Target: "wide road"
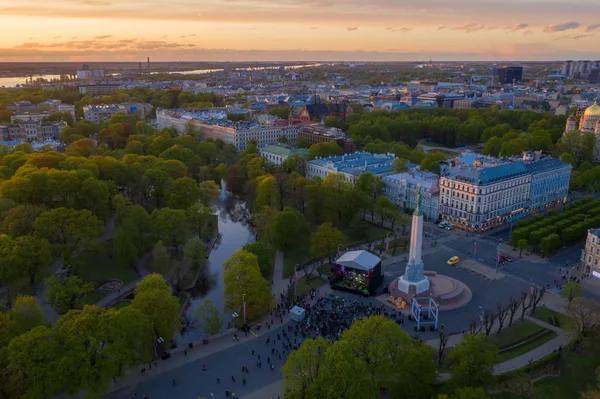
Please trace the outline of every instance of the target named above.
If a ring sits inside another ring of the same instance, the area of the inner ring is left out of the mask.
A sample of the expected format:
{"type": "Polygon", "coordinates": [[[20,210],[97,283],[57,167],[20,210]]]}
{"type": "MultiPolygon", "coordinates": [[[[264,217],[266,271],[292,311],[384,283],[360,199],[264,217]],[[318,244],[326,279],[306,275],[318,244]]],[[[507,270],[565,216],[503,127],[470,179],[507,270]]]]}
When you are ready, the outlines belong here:
{"type": "Polygon", "coordinates": [[[278,341],[275,346],[271,343],[268,348],[265,341],[267,337],[276,340],[277,333],[280,333],[285,326],[274,329],[269,333],[236,345],[195,361],[186,364],[150,378],[140,384],[134,389],[127,391],[115,392],[106,396],[106,398],[135,398],[142,399],[144,394],[150,399],[197,399],[201,397],[212,399],[211,393],[217,398],[225,398],[225,389],[235,393],[237,397],[243,398],[250,393],[277,381],[282,378],[280,370],[285,361],[285,357],[271,356],[271,348],[276,347],[279,351],[283,350],[282,341],[278,341]],[[258,368],[256,364],[257,356],[252,356],[252,349],[261,355],[262,367],[258,368]],[[275,370],[270,370],[266,357],[270,357],[272,362],[275,366],[275,370]],[[241,373],[241,365],[248,366],[250,373],[241,373]],[[245,376],[247,384],[243,385],[242,380],[245,376]],[[207,371],[203,371],[203,364],[207,365],[207,371]],[[236,379],[235,383],[231,380],[232,375],[236,379]],[[219,377],[220,383],[216,382],[219,377]]]}

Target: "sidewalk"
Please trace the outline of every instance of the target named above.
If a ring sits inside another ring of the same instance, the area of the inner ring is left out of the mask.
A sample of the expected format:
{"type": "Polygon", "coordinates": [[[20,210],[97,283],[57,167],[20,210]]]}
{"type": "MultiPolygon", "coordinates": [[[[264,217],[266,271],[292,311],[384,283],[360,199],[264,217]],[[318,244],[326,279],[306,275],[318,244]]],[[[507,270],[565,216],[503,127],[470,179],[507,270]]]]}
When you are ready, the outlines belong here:
{"type": "Polygon", "coordinates": [[[150,272],[143,266],[152,254],[151,250],[141,256],[136,262],[135,268],[137,269],[139,277],[138,278],[123,286],[117,291],[112,292],[95,303],[94,305],[98,307],[106,307],[110,306],[119,300],[128,296],[132,294],[137,284],[143,280],[150,272]]]}

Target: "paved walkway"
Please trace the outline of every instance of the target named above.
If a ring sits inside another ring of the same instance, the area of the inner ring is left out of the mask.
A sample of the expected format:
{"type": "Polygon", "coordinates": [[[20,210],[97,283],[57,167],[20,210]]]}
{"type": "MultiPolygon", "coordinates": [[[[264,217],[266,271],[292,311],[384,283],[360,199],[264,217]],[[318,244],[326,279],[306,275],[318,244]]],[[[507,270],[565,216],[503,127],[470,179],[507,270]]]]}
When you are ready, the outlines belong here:
{"type": "MultiPolygon", "coordinates": [[[[282,290],[287,288],[289,279],[283,277],[284,261],[284,255],[281,251],[276,251],[274,261],[274,270],[273,275],[272,294],[278,295],[282,290]]],[[[301,269],[302,273],[304,273],[301,269]]]]}
{"type": "Polygon", "coordinates": [[[146,277],[150,273],[144,266],[148,260],[152,255],[152,251],[148,251],[137,260],[135,268],[137,269],[138,274],[138,278],[123,286],[117,291],[114,291],[99,300],[95,304],[95,306],[100,307],[106,307],[112,305],[119,300],[128,296],[133,293],[136,285],[146,277]]]}

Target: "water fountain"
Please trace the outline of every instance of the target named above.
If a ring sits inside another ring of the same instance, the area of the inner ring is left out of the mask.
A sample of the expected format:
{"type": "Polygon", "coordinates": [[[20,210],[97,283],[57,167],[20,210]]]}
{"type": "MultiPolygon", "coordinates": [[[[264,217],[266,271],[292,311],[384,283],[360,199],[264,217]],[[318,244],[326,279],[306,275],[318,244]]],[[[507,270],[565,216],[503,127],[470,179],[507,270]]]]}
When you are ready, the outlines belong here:
{"type": "Polygon", "coordinates": [[[221,192],[219,197],[220,199],[224,199],[227,198],[227,185],[225,180],[223,179],[222,178],[220,184],[221,188],[221,192]]]}

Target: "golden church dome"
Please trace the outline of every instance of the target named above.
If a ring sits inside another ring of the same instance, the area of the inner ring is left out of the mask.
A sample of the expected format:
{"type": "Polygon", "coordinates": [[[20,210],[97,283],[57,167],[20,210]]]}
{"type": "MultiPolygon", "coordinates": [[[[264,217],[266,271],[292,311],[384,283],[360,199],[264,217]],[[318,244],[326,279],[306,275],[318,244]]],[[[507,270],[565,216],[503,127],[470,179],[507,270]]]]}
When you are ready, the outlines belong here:
{"type": "Polygon", "coordinates": [[[600,117],[600,107],[596,101],[594,104],[586,109],[583,115],[585,116],[583,117],[600,117]]]}

